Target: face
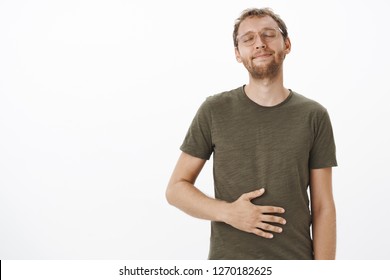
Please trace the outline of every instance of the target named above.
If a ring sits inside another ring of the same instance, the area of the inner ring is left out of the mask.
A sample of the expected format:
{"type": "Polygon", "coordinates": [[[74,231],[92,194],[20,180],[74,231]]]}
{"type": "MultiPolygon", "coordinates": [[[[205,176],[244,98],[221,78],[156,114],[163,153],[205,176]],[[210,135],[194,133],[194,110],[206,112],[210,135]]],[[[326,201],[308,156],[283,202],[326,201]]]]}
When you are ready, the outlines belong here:
{"type": "Polygon", "coordinates": [[[282,69],[282,65],[285,57],[290,51],[291,46],[289,38],[284,39],[280,30],[276,22],[270,16],[266,16],[262,17],[249,17],[242,21],[238,30],[238,46],[235,51],[237,61],[244,64],[251,76],[256,79],[275,78],[282,69]]]}

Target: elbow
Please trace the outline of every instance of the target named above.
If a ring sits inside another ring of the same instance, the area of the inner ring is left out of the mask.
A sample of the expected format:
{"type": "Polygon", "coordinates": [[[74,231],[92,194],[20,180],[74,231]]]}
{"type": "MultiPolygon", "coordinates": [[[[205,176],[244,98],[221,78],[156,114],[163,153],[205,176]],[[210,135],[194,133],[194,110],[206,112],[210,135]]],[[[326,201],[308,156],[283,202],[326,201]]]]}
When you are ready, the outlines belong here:
{"type": "Polygon", "coordinates": [[[330,200],[323,202],[318,202],[314,204],[313,202],[312,207],[314,213],[319,213],[325,215],[331,214],[335,214],[336,210],[335,204],[332,198],[331,200],[330,200]]]}
{"type": "Polygon", "coordinates": [[[314,221],[315,220],[325,219],[330,223],[336,223],[336,209],[334,204],[331,204],[324,207],[320,207],[313,209],[312,213],[314,221]]]}
{"type": "Polygon", "coordinates": [[[170,183],[171,184],[168,184],[165,194],[166,199],[169,204],[174,206],[175,205],[174,192],[174,185],[170,183]]]}
{"type": "Polygon", "coordinates": [[[165,196],[168,203],[173,206],[177,207],[182,204],[182,201],[185,196],[187,196],[187,194],[183,189],[183,181],[181,180],[170,180],[166,189],[165,196]]]}

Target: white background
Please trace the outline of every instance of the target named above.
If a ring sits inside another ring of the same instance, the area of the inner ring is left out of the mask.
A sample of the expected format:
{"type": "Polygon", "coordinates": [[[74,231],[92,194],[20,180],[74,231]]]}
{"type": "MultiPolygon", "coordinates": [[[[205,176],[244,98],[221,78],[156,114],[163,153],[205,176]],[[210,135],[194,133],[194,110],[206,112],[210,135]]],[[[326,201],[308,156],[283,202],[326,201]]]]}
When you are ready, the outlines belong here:
{"type": "MultiPolygon", "coordinates": [[[[334,128],[339,166],[334,171],[334,191],[338,216],[338,259],[390,259],[389,190],[389,83],[389,1],[181,1],[69,0],[65,1],[37,0],[0,0],[0,259],[207,259],[209,240],[209,222],[195,219],[168,205],[165,199],[165,188],[180,151],[179,147],[196,110],[207,96],[237,87],[247,82],[247,71],[235,61],[231,34],[234,20],[244,8],[270,6],[286,21],[293,48],[285,62],[285,86],[322,103],[329,111],[334,128]]],[[[196,185],[208,194],[213,195],[212,162],[208,162],[196,185]]]]}

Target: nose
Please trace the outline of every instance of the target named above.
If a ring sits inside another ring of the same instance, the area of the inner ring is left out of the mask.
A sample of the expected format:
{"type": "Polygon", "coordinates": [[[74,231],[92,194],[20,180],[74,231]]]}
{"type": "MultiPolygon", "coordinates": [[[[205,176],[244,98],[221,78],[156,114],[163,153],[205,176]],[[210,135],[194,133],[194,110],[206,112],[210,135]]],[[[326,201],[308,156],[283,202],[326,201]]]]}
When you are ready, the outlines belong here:
{"type": "Polygon", "coordinates": [[[255,43],[254,45],[256,49],[262,49],[266,48],[266,45],[261,35],[257,34],[255,39],[255,43]]]}

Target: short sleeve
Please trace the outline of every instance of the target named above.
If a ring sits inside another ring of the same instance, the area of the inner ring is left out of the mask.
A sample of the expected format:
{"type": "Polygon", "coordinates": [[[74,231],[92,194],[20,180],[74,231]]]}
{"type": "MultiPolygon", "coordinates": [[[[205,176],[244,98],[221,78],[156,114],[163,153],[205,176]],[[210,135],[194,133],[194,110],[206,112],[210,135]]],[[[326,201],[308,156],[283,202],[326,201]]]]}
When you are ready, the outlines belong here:
{"type": "Polygon", "coordinates": [[[310,153],[309,166],[312,169],[316,169],[337,166],[336,153],[336,148],[334,138],[333,131],[330,119],[328,112],[324,110],[315,126],[314,133],[314,138],[312,146],[310,153]]]}
{"type": "Polygon", "coordinates": [[[200,107],[197,112],[190,126],[183,142],[180,148],[183,152],[187,153],[195,157],[201,158],[206,160],[210,159],[210,157],[213,151],[212,136],[212,120],[211,111],[207,99],[206,99],[200,107]]]}

